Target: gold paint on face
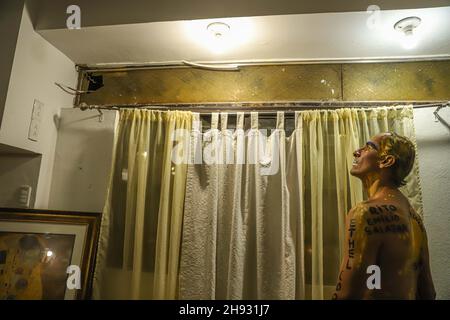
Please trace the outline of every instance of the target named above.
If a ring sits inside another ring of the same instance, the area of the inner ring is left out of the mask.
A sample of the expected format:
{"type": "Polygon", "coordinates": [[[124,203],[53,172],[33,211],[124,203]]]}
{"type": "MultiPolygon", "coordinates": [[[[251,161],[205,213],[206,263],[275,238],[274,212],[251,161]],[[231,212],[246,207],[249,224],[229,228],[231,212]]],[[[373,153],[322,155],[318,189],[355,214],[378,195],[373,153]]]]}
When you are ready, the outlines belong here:
{"type": "Polygon", "coordinates": [[[379,148],[379,144],[383,135],[377,135],[365,143],[365,145],[358,149],[354,151],[353,155],[354,157],[353,164],[350,172],[352,175],[362,179],[368,175],[372,175],[378,171],[379,148]]]}

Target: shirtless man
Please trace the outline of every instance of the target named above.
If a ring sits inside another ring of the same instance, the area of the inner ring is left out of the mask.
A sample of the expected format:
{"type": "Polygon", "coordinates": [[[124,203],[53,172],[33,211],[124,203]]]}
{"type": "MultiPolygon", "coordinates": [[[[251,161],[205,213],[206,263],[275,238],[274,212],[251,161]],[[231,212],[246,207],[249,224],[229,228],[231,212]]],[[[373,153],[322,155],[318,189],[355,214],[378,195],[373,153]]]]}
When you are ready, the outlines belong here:
{"type": "Polygon", "coordinates": [[[383,133],[375,136],[362,147],[354,152],[354,161],[350,174],[361,179],[369,199],[357,205],[349,211],[346,221],[346,235],[344,256],[339,273],[337,286],[331,299],[435,299],[435,292],[430,270],[428,249],[426,232],[421,218],[410,205],[408,199],[397,189],[405,184],[404,179],[412,169],[415,153],[413,144],[406,138],[393,133],[383,133]],[[381,287],[368,289],[367,281],[374,271],[367,272],[367,268],[372,265],[379,266],[381,287]]]}

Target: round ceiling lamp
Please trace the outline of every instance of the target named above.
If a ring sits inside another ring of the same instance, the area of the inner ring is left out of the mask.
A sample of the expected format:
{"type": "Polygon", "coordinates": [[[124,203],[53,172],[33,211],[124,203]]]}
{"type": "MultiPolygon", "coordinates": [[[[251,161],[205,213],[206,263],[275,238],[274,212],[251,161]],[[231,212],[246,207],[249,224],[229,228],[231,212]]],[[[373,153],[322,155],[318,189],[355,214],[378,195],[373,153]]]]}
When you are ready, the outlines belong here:
{"type": "Polygon", "coordinates": [[[214,23],[210,23],[207,27],[208,32],[209,32],[217,39],[218,39],[222,38],[228,34],[230,30],[230,26],[228,24],[221,22],[212,22],[214,23]]]}
{"type": "Polygon", "coordinates": [[[402,44],[405,49],[410,49],[414,48],[417,44],[417,37],[415,37],[414,30],[421,24],[421,20],[420,18],[415,16],[411,16],[400,20],[394,24],[394,29],[402,33],[403,34],[402,41],[401,39],[402,44]]]}
{"type": "Polygon", "coordinates": [[[402,19],[395,23],[394,28],[395,30],[403,32],[406,35],[411,35],[413,34],[413,30],[419,26],[421,22],[421,18],[414,16],[410,17],[409,17],[402,19]]]}

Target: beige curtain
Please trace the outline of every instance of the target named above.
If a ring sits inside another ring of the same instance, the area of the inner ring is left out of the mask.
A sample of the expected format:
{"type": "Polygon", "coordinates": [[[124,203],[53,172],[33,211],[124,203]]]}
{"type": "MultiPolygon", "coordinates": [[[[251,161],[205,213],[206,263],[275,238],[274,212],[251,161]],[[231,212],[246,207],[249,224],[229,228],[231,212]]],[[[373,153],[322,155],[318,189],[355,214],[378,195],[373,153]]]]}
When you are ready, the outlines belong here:
{"type": "MultiPolygon", "coordinates": [[[[309,111],[296,112],[294,119],[284,119],[284,114],[279,111],[276,123],[271,125],[276,131],[266,138],[261,133],[263,121],[256,112],[251,114],[250,122],[246,127],[243,113],[238,113],[235,121],[230,122],[227,114],[212,114],[210,127],[202,136],[198,134],[203,128],[195,121],[191,150],[200,150],[202,162],[188,165],[179,280],[179,297],[183,299],[329,299],[336,283],[343,248],[344,218],[349,209],[364,198],[361,182],[349,175],[354,151],[372,136],[380,132],[393,131],[411,138],[415,142],[412,106],[392,107],[309,111]]],[[[418,212],[423,212],[417,162],[402,191],[408,196],[418,212]]]]}
{"type": "Polygon", "coordinates": [[[175,165],[172,161],[172,153],[174,148],[173,135],[176,129],[191,130],[192,116],[191,112],[167,112],[136,109],[121,111],[115,134],[112,168],[107,198],[103,214],[93,288],[93,299],[173,299],[177,297],[179,258],[186,175],[186,164],[175,165]]]}

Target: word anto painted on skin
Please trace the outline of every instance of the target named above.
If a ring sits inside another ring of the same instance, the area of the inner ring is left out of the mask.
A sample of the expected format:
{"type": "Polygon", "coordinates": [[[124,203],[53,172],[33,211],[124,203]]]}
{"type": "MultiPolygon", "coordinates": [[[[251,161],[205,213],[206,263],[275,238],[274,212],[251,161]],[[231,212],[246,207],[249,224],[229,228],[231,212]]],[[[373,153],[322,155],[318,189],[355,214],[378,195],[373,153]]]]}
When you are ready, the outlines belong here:
{"type": "Polygon", "coordinates": [[[369,206],[369,210],[371,214],[381,214],[385,212],[383,211],[392,212],[397,211],[397,208],[393,205],[380,205],[382,206],[370,207],[369,206]]]}

